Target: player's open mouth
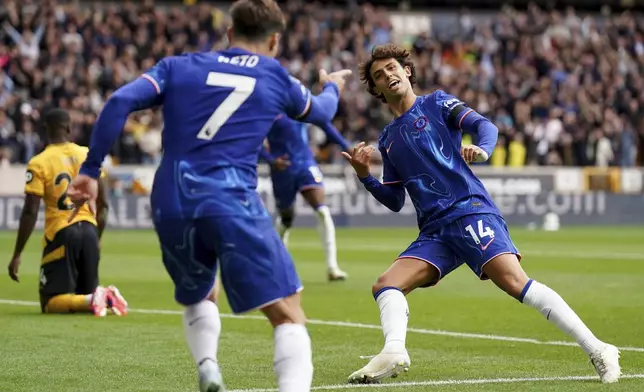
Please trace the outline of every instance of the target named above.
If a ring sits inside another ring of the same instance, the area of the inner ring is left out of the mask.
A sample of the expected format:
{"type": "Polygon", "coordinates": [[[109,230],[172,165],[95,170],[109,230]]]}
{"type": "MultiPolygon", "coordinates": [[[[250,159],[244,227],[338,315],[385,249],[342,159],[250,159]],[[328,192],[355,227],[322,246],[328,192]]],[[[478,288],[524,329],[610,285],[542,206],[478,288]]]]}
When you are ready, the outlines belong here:
{"type": "Polygon", "coordinates": [[[394,88],[398,86],[400,82],[397,80],[393,80],[389,82],[389,89],[394,88]]]}

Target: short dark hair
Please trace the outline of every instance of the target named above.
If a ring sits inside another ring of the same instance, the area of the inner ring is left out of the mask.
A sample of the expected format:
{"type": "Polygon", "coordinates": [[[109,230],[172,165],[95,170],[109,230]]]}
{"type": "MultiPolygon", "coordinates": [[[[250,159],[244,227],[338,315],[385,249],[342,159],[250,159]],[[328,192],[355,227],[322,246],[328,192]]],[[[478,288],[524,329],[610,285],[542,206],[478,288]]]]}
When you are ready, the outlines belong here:
{"type": "Polygon", "coordinates": [[[71,122],[71,118],[68,112],[64,110],[59,108],[55,108],[45,113],[43,121],[47,132],[48,137],[55,137],[64,136],[68,132],[71,122]]]}
{"type": "Polygon", "coordinates": [[[252,42],[261,40],[266,38],[271,34],[276,33],[280,33],[284,30],[285,24],[284,16],[277,2],[273,0],[238,0],[232,6],[230,10],[232,21],[232,28],[235,36],[252,42]]]}
{"type": "Polygon", "coordinates": [[[417,83],[415,67],[410,58],[411,55],[409,51],[403,48],[393,44],[377,45],[372,50],[370,59],[362,63],[358,66],[361,81],[367,85],[369,93],[383,102],[386,102],[383,94],[375,92],[375,83],[371,75],[371,68],[374,62],[378,60],[394,59],[403,67],[408,67],[412,73],[409,79],[412,87],[417,83]]]}

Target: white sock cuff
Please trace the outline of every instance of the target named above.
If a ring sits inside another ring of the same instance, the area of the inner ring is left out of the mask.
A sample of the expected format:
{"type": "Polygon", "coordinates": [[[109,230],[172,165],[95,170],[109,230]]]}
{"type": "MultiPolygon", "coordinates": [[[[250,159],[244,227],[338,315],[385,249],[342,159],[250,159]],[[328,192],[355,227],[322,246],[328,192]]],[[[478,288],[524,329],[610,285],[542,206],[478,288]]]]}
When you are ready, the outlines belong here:
{"type": "Polygon", "coordinates": [[[519,298],[519,301],[523,303],[525,302],[529,304],[530,303],[535,292],[539,291],[541,285],[542,287],[543,285],[536,281],[532,279],[530,279],[523,288],[519,298]]]}
{"type": "Polygon", "coordinates": [[[315,210],[318,216],[320,217],[331,216],[330,210],[327,205],[319,205],[315,210]]]}
{"type": "Polygon", "coordinates": [[[395,295],[395,293],[398,293],[404,296],[404,295],[400,289],[396,287],[391,286],[387,286],[382,288],[375,293],[373,295],[375,300],[378,302],[380,297],[381,298],[388,297],[388,296],[395,295]]]}

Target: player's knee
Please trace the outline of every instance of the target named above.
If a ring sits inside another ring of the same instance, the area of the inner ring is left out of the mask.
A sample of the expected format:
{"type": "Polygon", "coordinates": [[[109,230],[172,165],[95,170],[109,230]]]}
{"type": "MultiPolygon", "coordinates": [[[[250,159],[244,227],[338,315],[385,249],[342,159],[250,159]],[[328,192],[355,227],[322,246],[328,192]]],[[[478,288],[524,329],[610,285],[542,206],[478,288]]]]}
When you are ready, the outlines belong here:
{"type": "Polygon", "coordinates": [[[208,300],[216,304],[218,303],[219,291],[220,293],[219,283],[217,282],[211,291],[206,298],[208,300]]]}
{"type": "Polygon", "coordinates": [[[488,263],[485,267],[483,272],[500,288],[509,295],[515,298],[520,298],[522,292],[529,280],[528,276],[521,267],[515,255],[511,254],[503,254],[488,263]]]}
{"type": "Polygon", "coordinates": [[[372,293],[374,298],[384,291],[388,288],[394,288],[398,290],[403,291],[403,293],[407,294],[404,289],[404,288],[389,275],[385,273],[378,277],[376,281],[372,286],[372,293]]]}
{"type": "Polygon", "coordinates": [[[266,316],[273,327],[276,327],[283,324],[306,324],[306,317],[303,310],[300,305],[298,293],[296,295],[281,300],[275,303],[262,308],[261,310],[266,316]]]}
{"type": "Polygon", "coordinates": [[[503,277],[502,287],[500,286],[504,292],[513,297],[519,299],[523,290],[526,286],[529,279],[526,275],[515,275],[507,275],[503,277]]]}

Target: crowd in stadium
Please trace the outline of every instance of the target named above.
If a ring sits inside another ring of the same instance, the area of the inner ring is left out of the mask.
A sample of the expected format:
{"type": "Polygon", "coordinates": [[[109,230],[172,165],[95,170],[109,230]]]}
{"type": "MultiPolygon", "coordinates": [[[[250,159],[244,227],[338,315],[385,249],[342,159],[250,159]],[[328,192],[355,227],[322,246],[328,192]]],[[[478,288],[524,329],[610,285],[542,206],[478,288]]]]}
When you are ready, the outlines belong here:
{"type": "MultiPolygon", "coordinates": [[[[497,124],[500,131],[499,144],[490,162],[494,166],[559,165],[633,166],[642,163],[644,145],[644,19],[628,14],[580,17],[572,10],[547,12],[534,7],[524,11],[504,9],[485,23],[474,23],[464,14],[456,36],[436,38],[432,31],[417,36],[409,47],[417,55],[418,93],[425,93],[441,88],[461,99],[497,124]]],[[[67,108],[73,116],[75,137],[79,144],[87,144],[97,115],[109,94],[163,57],[189,51],[207,51],[225,46],[226,11],[207,4],[154,8],[152,0],[117,5],[83,6],[53,1],[8,0],[0,13],[0,166],[15,162],[24,163],[44,147],[39,118],[48,107],[67,108]]],[[[291,2],[283,7],[289,17],[280,60],[296,76],[312,87],[319,69],[355,68],[373,46],[394,40],[388,12],[365,4],[355,9],[321,9],[312,3],[291,2]]],[[[356,76],[346,88],[335,123],[348,140],[375,142],[383,126],[391,117],[382,104],[368,95],[356,76]]],[[[162,119],[159,112],[148,111],[132,115],[112,155],[120,163],[156,163],[160,158],[162,119]]],[[[312,144],[320,162],[340,162],[337,150],[313,133],[312,144]]]]}

